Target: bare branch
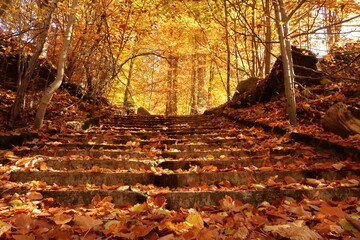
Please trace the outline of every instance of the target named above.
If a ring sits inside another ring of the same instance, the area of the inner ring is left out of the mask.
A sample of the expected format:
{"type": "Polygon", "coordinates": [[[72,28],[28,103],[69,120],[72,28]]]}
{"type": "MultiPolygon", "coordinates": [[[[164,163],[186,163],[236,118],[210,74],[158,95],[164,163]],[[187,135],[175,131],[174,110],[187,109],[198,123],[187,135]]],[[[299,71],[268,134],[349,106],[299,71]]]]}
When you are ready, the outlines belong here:
{"type": "Polygon", "coordinates": [[[286,21],[289,21],[291,18],[295,13],[306,1],[307,0],[302,0],[290,13],[287,17],[286,21]]]}
{"type": "Polygon", "coordinates": [[[360,13],[359,15],[357,15],[351,18],[340,21],[326,26],[321,27],[309,32],[300,33],[293,36],[291,36],[291,38],[295,38],[303,35],[313,34],[320,30],[325,29],[329,27],[338,25],[343,23],[348,22],[355,19],[360,17],[360,13]]]}

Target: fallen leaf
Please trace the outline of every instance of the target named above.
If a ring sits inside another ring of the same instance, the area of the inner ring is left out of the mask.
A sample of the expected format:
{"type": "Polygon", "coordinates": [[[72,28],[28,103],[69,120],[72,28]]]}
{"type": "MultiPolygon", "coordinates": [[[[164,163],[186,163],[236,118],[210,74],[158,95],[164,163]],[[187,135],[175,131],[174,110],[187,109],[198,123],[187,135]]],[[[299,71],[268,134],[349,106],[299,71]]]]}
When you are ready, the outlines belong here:
{"type": "Polygon", "coordinates": [[[80,228],[83,232],[87,232],[91,230],[92,229],[96,229],[101,225],[104,223],[100,220],[97,220],[89,216],[80,216],[76,215],[74,218],[74,221],[78,224],[80,228]]]}
{"type": "Polygon", "coordinates": [[[29,192],[25,195],[27,196],[29,200],[39,200],[43,198],[43,195],[41,193],[37,192],[29,192]]]}
{"type": "Polygon", "coordinates": [[[339,224],[341,227],[349,231],[354,233],[358,233],[360,231],[354,226],[353,226],[351,222],[346,219],[340,219],[339,224]]]}
{"type": "Polygon", "coordinates": [[[68,223],[73,219],[73,217],[67,214],[59,214],[61,215],[57,215],[52,219],[56,224],[60,225],[68,223]]]}
{"type": "Polygon", "coordinates": [[[193,213],[186,217],[186,221],[192,225],[193,226],[198,227],[196,228],[200,228],[204,227],[204,222],[201,216],[198,212],[194,212],[196,213],[193,213]]]}

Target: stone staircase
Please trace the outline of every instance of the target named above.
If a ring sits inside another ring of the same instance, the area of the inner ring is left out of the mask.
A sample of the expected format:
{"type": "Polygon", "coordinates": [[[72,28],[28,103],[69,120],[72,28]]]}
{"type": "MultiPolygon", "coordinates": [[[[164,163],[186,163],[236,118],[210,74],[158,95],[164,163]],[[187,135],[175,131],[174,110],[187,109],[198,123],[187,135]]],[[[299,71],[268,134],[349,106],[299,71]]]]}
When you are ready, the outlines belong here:
{"type": "Polygon", "coordinates": [[[87,130],[82,130],[41,137],[23,146],[14,149],[14,155],[4,160],[0,170],[2,175],[0,185],[1,193],[23,193],[31,191],[39,191],[46,198],[54,198],[56,202],[75,204],[89,204],[95,195],[112,196],[116,205],[141,203],[154,196],[163,195],[167,200],[167,209],[189,208],[199,206],[217,205],[219,200],[227,195],[247,203],[257,205],[264,201],[271,202],[279,198],[287,197],[301,200],[303,195],[310,197],[317,195],[324,199],[344,199],[350,196],[360,197],[359,184],[360,163],[348,156],[335,156],[319,149],[294,140],[287,135],[278,135],[266,132],[260,127],[244,127],[221,116],[199,116],[119,116],[102,120],[100,125],[87,130]]]}

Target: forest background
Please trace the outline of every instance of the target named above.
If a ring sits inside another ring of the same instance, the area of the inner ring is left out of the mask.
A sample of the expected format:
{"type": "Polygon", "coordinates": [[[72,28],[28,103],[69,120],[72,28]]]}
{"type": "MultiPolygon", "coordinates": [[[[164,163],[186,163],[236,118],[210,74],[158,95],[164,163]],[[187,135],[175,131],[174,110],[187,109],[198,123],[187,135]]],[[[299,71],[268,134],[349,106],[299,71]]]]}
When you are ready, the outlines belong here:
{"type": "MultiPolygon", "coordinates": [[[[37,54],[54,68],[59,69],[63,58],[64,82],[74,83],[84,89],[94,98],[105,97],[111,102],[130,108],[144,107],[154,114],[197,114],[231,99],[238,82],[252,76],[264,77],[270,72],[272,64],[280,54],[279,36],[277,26],[285,23],[276,20],[273,1],[255,0],[244,1],[234,0],[102,0],[62,0],[3,0],[0,4],[0,40],[12,44],[2,44],[1,54],[5,55],[15,50],[19,53],[19,77],[16,82],[20,85],[26,82],[26,73],[31,65],[31,57],[37,54]]],[[[343,58],[351,57],[359,53],[359,42],[360,30],[359,16],[360,5],[357,0],[323,0],[291,1],[279,1],[286,10],[289,29],[286,39],[297,47],[309,49],[318,54],[319,59],[330,63],[334,53],[343,58]]],[[[40,100],[40,96],[28,96],[20,94],[20,102],[23,108],[35,108],[40,100]]],[[[359,71],[344,77],[350,79],[358,79],[359,71]]],[[[52,80],[49,75],[45,88],[49,87],[52,80]]]]}

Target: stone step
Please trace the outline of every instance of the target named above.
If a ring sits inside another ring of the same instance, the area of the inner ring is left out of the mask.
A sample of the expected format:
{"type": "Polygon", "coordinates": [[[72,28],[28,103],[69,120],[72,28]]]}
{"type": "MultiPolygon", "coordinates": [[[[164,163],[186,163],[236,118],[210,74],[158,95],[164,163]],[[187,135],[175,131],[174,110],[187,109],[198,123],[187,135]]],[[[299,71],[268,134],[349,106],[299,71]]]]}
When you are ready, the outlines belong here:
{"type": "MultiPolygon", "coordinates": [[[[92,203],[92,199],[97,195],[101,196],[103,198],[107,196],[111,196],[113,198],[112,202],[116,205],[129,204],[133,205],[145,202],[148,196],[140,192],[130,191],[105,190],[38,190],[36,191],[42,194],[44,198],[53,198],[57,204],[58,203],[76,205],[87,205],[92,203]]],[[[1,193],[16,194],[24,194],[31,191],[22,189],[2,189],[0,188],[1,193]]]]}
{"type": "Polygon", "coordinates": [[[172,188],[181,187],[187,187],[194,183],[201,183],[203,182],[209,185],[218,183],[225,180],[229,181],[233,186],[247,185],[247,179],[251,178],[258,182],[263,181],[267,181],[271,177],[276,177],[276,176],[280,179],[284,179],[284,177],[289,176],[293,177],[295,180],[300,181],[305,178],[309,178],[331,180],[340,179],[351,176],[359,176],[360,170],[347,170],[333,171],[327,170],[317,169],[315,170],[284,171],[273,171],[251,172],[246,171],[236,172],[215,172],[193,173],[178,173],[162,175],[155,178],[155,186],[168,187],[172,188]]]}
{"type": "Polygon", "coordinates": [[[183,152],[175,150],[163,151],[155,149],[148,152],[142,151],[136,149],[125,151],[127,150],[113,150],[109,149],[103,150],[66,150],[65,148],[51,149],[53,148],[45,150],[28,150],[14,151],[15,155],[20,157],[32,155],[40,155],[52,157],[88,156],[92,158],[99,158],[105,156],[113,158],[120,158],[124,157],[129,158],[146,158],[157,157],[178,159],[181,158],[199,158],[201,157],[209,159],[217,158],[234,157],[240,158],[245,157],[257,156],[261,157],[265,155],[272,156],[282,156],[291,154],[291,155],[295,156],[299,155],[309,150],[293,149],[284,149],[276,150],[278,149],[266,150],[230,150],[208,151],[199,151],[183,152]]]}
{"type": "Polygon", "coordinates": [[[271,177],[276,177],[282,179],[287,176],[293,177],[296,181],[300,181],[305,178],[309,178],[331,180],[340,179],[351,176],[359,176],[360,170],[343,170],[335,171],[316,169],[318,170],[279,171],[273,171],[253,172],[249,171],[217,172],[191,173],[176,173],[164,174],[159,176],[152,173],[142,172],[91,172],[76,171],[76,172],[67,171],[63,172],[55,172],[39,171],[35,172],[21,171],[14,171],[9,173],[11,182],[19,182],[43,181],[49,184],[56,184],[60,186],[84,184],[92,184],[100,186],[103,184],[109,186],[121,184],[128,185],[144,184],[143,185],[153,184],[159,187],[168,187],[173,188],[184,187],[188,187],[193,183],[217,184],[225,180],[230,182],[233,186],[248,185],[247,180],[250,178],[258,182],[266,181],[271,177]]]}
{"type": "Polygon", "coordinates": [[[105,169],[129,169],[127,170],[135,169],[139,170],[140,169],[149,170],[153,167],[157,167],[157,163],[155,161],[145,160],[113,160],[109,159],[105,160],[94,159],[88,160],[68,160],[54,159],[50,159],[45,161],[47,168],[50,168],[60,170],[72,170],[87,169],[91,169],[95,166],[105,169]]]}
{"type": "Polygon", "coordinates": [[[149,153],[142,152],[138,152],[132,151],[134,152],[129,152],[121,150],[115,151],[109,151],[103,150],[105,151],[97,150],[78,150],[68,151],[64,149],[60,149],[54,151],[50,149],[48,150],[30,150],[14,151],[14,155],[22,157],[25,156],[36,155],[40,155],[52,157],[70,157],[79,156],[83,157],[87,156],[91,158],[100,158],[104,156],[121,159],[122,158],[144,158],[157,156],[159,154],[148,152],[149,153]]]}
{"type": "Polygon", "coordinates": [[[170,145],[160,143],[155,141],[149,142],[142,142],[142,144],[135,142],[128,141],[124,144],[91,144],[94,142],[88,141],[88,144],[72,144],[56,142],[38,143],[30,143],[26,145],[30,148],[37,147],[37,149],[48,148],[50,147],[53,150],[64,148],[69,151],[74,150],[80,149],[85,150],[103,150],[107,149],[120,150],[130,150],[135,148],[139,148],[146,149],[155,148],[163,150],[168,149],[175,149],[183,151],[210,150],[220,149],[241,148],[251,148],[255,145],[243,142],[219,144],[168,144],[170,145]]]}
{"type": "Polygon", "coordinates": [[[130,185],[142,184],[145,185],[155,182],[155,175],[151,173],[145,173],[123,172],[119,173],[105,172],[69,172],[71,171],[63,172],[49,172],[45,171],[31,172],[20,171],[16,172],[11,172],[9,180],[13,182],[19,182],[42,181],[48,184],[55,184],[61,186],[85,184],[93,184],[99,186],[103,184],[109,186],[121,184],[130,185]]]}
{"type": "MultiPolygon", "coordinates": [[[[203,167],[210,166],[214,166],[220,169],[229,169],[233,168],[254,166],[259,168],[263,166],[268,166],[269,163],[274,165],[278,163],[287,164],[295,163],[299,160],[290,155],[285,156],[265,156],[253,158],[246,158],[228,157],[220,159],[206,159],[202,158],[186,159],[178,159],[172,160],[159,158],[152,160],[153,159],[133,160],[121,160],[112,158],[108,159],[101,159],[91,158],[87,156],[80,157],[82,159],[63,157],[48,157],[38,156],[43,159],[39,159],[40,162],[44,162],[48,168],[60,170],[92,169],[95,166],[105,169],[133,169],[138,170],[140,169],[149,170],[153,167],[160,167],[164,169],[174,170],[181,169],[187,170],[195,166],[203,167]]],[[[302,163],[307,165],[319,163],[336,163],[340,161],[338,158],[327,158],[316,158],[308,159],[302,163]]],[[[3,164],[13,164],[8,161],[7,163],[3,162],[3,164]]],[[[344,163],[348,165],[352,163],[344,163]]],[[[354,167],[357,163],[353,163],[354,167]]]]}
{"type": "Polygon", "coordinates": [[[267,202],[271,203],[278,199],[285,198],[294,199],[299,201],[303,199],[304,196],[311,198],[316,196],[326,201],[334,199],[335,200],[343,200],[349,197],[360,197],[360,188],[317,188],[315,189],[277,189],[255,190],[227,191],[205,191],[169,192],[164,195],[167,200],[166,208],[173,210],[193,208],[204,206],[211,206],[218,205],[220,200],[226,198],[224,197],[229,196],[233,199],[237,199],[244,203],[248,203],[257,206],[263,202],[267,202]]]}
{"type": "Polygon", "coordinates": [[[231,137],[235,137],[238,135],[236,134],[229,136],[225,135],[227,134],[205,133],[179,134],[175,133],[167,134],[156,132],[131,132],[133,133],[127,132],[129,133],[114,134],[110,134],[106,133],[102,134],[94,133],[84,133],[75,135],[67,134],[61,134],[55,137],[59,139],[66,138],[75,138],[90,139],[94,138],[105,139],[119,139],[124,140],[141,139],[145,140],[154,139],[158,140],[173,139],[191,139],[212,138],[231,137]]]}
{"type": "MultiPolygon", "coordinates": [[[[274,165],[279,162],[286,164],[296,163],[298,160],[291,156],[285,157],[279,158],[265,158],[267,157],[256,159],[231,159],[221,160],[217,159],[213,160],[201,160],[197,159],[177,160],[168,160],[160,163],[156,166],[171,170],[184,169],[184,170],[189,169],[194,166],[204,167],[207,166],[214,166],[220,169],[232,168],[238,166],[245,167],[254,166],[260,168],[266,163],[270,163],[274,165]]],[[[340,160],[336,158],[318,158],[308,161],[314,163],[336,163],[340,160]]]]}
{"type": "MultiPolygon", "coordinates": [[[[163,194],[167,200],[166,209],[173,210],[186,209],[207,206],[219,205],[219,201],[229,196],[233,199],[237,199],[244,203],[248,203],[257,206],[263,202],[267,202],[271,203],[276,200],[282,198],[294,199],[300,201],[305,196],[309,198],[318,197],[324,200],[343,200],[349,197],[360,196],[360,188],[319,188],[315,189],[277,189],[255,190],[225,191],[185,191],[168,192],[163,194]]],[[[98,194],[103,198],[110,195],[113,199],[112,202],[116,205],[130,204],[133,205],[145,202],[148,196],[142,192],[110,190],[36,190],[46,198],[53,198],[56,202],[64,204],[81,205],[86,205],[91,204],[93,198],[98,194]]],[[[24,194],[31,191],[22,189],[0,189],[1,192],[11,194],[24,194]]]]}

